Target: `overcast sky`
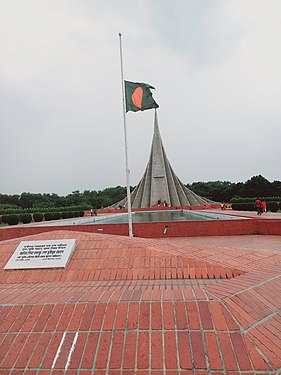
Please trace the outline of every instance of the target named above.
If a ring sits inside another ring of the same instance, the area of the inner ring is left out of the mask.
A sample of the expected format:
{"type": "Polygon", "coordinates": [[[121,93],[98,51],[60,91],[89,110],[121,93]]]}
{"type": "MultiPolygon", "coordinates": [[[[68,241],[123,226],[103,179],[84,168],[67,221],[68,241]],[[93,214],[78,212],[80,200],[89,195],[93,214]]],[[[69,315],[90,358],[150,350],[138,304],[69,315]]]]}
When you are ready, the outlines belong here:
{"type": "MultiPolygon", "coordinates": [[[[255,175],[261,174],[270,181],[281,179],[281,0],[125,0],[0,0],[0,194],[18,194],[24,192],[56,193],[63,196],[75,190],[98,190],[118,185],[125,186],[124,142],[118,32],[122,33],[125,80],[149,83],[155,87],[154,98],[159,105],[158,116],[163,143],[171,165],[183,183],[222,180],[243,182],[255,175]]],[[[127,114],[128,146],[132,185],[136,185],[142,177],[148,161],[153,133],[154,110],[127,114]]]]}

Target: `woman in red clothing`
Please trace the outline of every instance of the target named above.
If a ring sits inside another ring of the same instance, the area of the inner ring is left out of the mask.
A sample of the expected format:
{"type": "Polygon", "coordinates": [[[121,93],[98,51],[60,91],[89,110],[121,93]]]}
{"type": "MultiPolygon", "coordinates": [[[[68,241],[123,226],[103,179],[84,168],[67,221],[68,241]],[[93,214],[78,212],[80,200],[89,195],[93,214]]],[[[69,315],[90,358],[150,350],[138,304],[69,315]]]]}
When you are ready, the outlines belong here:
{"type": "Polygon", "coordinates": [[[260,200],[257,196],[257,198],[255,202],[255,209],[257,210],[257,214],[260,215],[262,214],[262,205],[260,200]]]}

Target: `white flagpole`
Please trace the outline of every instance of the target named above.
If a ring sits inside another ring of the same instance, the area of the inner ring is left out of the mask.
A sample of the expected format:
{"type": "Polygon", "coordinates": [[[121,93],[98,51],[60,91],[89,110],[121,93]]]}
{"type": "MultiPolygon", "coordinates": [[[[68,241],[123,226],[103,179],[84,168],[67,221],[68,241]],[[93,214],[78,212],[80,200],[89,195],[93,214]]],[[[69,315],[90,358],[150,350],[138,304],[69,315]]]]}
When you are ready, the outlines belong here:
{"type": "Polygon", "coordinates": [[[120,49],[121,74],[122,88],[123,113],[124,134],[125,152],[125,164],[126,174],[127,194],[128,214],[129,236],[129,237],[133,237],[132,224],[132,216],[131,205],[130,184],[130,171],[128,165],[128,148],[127,139],[126,120],[125,99],[124,81],[123,72],[123,66],[122,47],[122,43],[121,39],[122,35],[123,34],[119,33],[120,49]]]}

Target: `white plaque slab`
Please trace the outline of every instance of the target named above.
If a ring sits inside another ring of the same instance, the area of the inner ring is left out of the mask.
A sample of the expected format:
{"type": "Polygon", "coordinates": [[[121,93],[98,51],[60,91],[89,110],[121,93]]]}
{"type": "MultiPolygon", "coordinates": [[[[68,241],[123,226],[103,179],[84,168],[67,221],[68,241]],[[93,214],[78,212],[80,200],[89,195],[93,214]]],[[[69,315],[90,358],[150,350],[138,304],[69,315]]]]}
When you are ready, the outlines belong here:
{"type": "Polygon", "coordinates": [[[76,247],[76,239],[63,239],[61,240],[50,240],[28,241],[22,241],[18,246],[4,268],[5,269],[23,269],[46,268],[65,268],[67,265],[76,247]]]}

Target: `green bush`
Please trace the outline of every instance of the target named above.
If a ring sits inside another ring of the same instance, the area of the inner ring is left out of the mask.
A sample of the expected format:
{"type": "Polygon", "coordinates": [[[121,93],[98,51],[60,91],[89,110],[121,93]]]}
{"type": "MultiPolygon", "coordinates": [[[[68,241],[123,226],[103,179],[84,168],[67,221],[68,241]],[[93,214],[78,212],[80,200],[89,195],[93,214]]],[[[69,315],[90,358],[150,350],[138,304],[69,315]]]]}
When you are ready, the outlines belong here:
{"type": "Polygon", "coordinates": [[[44,216],[45,221],[49,221],[53,220],[54,217],[53,212],[46,212],[45,211],[44,216]]]}
{"type": "Polygon", "coordinates": [[[246,211],[254,211],[255,209],[255,207],[253,203],[246,203],[244,204],[245,210],[246,211]]]}
{"type": "Polygon", "coordinates": [[[9,215],[7,215],[6,219],[6,223],[9,225],[17,225],[19,222],[19,215],[13,214],[9,215]]]}
{"type": "MultiPolygon", "coordinates": [[[[241,198],[235,197],[231,199],[231,203],[253,203],[253,205],[257,197],[247,198],[241,198]]],[[[272,202],[281,202],[281,197],[259,197],[259,198],[261,201],[272,202]]]]}
{"type": "Polygon", "coordinates": [[[60,220],[61,218],[61,212],[53,212],[53,220],[60,220]]]}
{"type": "Polygon", "coordinates": [[[43,213],[40,213],[38,212],[33,214],[33,218],[34,222],[40,222],[42,221],[44,216],[43,213]]]}
{"type": "Polygon", "coordinates": [[[253,211],[254,209],[254,204],[252,203],[232,203],[232,209],[234,210],[249,211],[253,211]]]}
{"type": "Polygon", "coordinates": [[[2,223],[7,224],[6,217],[7,219],[7,214],[6,216],[5,214],[1,216],[2,223]]]}
{"type": "Polygon", "coordinates": [[[232,203],[232,210],[240,210],[239,206],[242,204],[236,203],[232,203]]]}
{"type": "Polygon", "coordinates": [[[52,206],[48,207],[41,207],[25,208],[1,205],[0,208],[0,215],[9,214],[17,214],[32,213],[30,214],[45,212],[53,212],[74,211],[78,211],[88,209],[90,208],[85,205],[79,205],[57,207],[52,206]]]}
{"type": "Polygon", "coordinates": [[[81,210],[79,213],[79,215],[80,217],[84,217],[84,210],[81,210]]]}
{"type": "Polygon", "coordinates": [[[279,204],[277,202],[273,202],[271,201],[267,203],[267,210],[273,212],[277,212],[279,208],[279,204]]]}
{"type": "Polygon", "coordinates": [[[79,217],[80,213],[80,211],[74,211],[73,214],[74,212],[74,217],[79,217]]]}
{"type": "MultiPolygon", "coordinates": [[[[256,199],[254,198],[236,198],[232,199],[232,209],[235,210],[246,210],[251,211],[255,210],[254,204],[256,199]]],[[[268,198],[261,197],[260,199],[261,201],[265,201],[267,206],[267,210],[273,212],[277,212],[279,208],[281,211],[281,198],[279,197],[266,197],[268,198]]]]}
{"type": "Polygon", "coordinates": [[[31,214],[27,213],[23,214],[20,214],[19,216],[19,220],[24,224],[31,223],[32,219],[32,218],[31,214]]]}
{"type": "Polygon", "coordinates": [[[62,219],[73,218],[74,216],[74,212],[72,211],[64,211],[66,212],[62,212],[62,219]]]}

